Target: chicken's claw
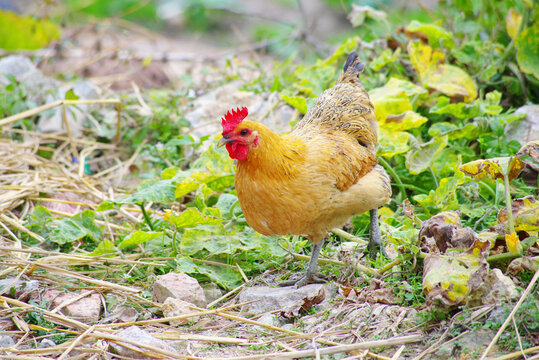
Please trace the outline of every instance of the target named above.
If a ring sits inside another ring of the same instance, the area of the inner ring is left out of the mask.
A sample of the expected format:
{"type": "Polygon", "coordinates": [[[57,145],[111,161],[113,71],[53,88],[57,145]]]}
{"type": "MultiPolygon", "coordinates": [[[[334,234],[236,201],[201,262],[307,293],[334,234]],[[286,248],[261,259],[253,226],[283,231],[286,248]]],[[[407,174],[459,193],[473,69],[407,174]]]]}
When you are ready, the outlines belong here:
{"type": "Polygon", "coordinates": [[[277,285],[280,287],[293,286],[297,288],[310,284],[319,283],[325,283],[328,281],[327,280],[314,274],[306,274],[297,280],[289,280],[281,282],[277,285]]]}

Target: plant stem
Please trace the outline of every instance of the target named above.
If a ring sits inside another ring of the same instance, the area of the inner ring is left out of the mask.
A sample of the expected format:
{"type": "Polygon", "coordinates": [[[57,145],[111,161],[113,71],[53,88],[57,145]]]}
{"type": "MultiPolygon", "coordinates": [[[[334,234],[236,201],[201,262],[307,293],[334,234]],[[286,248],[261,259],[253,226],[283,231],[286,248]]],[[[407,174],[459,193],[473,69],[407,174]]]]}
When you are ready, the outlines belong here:
{"type": "Polygon", "coordinates": [[[509,176],[508,174],[504,174],[504,183],[505,187],[504,191],[505,195],[506,207],[507,216],[509,229],[509,233],[511,234],[515,233],[515,231],[512,212],[512,202],[510,193],[509,180],[509,176]]]}
{"type": "Polygon", "coordinates": [[[402,194],[404,200],[407,197],[404,185],[401,180],[400,178],[397,174],[389,164],[383,157],[379,157],[378,160],[382,165],[391,175],[397,184],[398,188],[399,187],[402,194]]]}
{"type": "Polygon", "coordinates": [[[154,230],[153,223],[152,223],[150,218],[144,206],[144,203],[140,203],[138,204],[141,209],[141,211],[144,217],[145,221],[150,229],[151,230],[153,231],[154,230]]]}
{"type": "Polygon", "coordinates": [[[432,166],[429,166],[429,169],[431,173],[435,183],[437,189],[439,186],[438,180],[433,170],[432,166]]]}
{"type": "Polygon", "coordinates": [[[369,243],[368,242],[341,229],[335,228],[330,230],[332,233],[345,239],[351,241],[356,242],[362,245],[366,245],[369,243]]]}

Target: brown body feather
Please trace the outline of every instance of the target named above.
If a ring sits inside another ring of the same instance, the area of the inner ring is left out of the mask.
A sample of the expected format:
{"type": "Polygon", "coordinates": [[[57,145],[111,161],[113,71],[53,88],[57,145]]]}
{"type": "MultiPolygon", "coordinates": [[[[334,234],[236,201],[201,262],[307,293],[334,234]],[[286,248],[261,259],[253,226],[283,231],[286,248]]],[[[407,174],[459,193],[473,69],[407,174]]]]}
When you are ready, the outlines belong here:
{"type": "Polygon", "coordinates": [[[325,91],[317,100],[315,105],[288,135],[280,136],[261,124],[247,120],[238,125],[238,131],[245,128],[255,131],[258,137],[258,145],[250,148],[246,159],[238,162],[235,183],[241,206],[247,221],[255,230],[265,235],[288,234],[306,235],[315,243],[319,242],[329,229],[343,225],[350,217],[382,206],[388,202],[391,194],[389,179],[382,167],[378,166],[375,154],[377,142],[377,127],[373,106],[358,78],[358,70],[350,65],[333,87],[325,91]]]}

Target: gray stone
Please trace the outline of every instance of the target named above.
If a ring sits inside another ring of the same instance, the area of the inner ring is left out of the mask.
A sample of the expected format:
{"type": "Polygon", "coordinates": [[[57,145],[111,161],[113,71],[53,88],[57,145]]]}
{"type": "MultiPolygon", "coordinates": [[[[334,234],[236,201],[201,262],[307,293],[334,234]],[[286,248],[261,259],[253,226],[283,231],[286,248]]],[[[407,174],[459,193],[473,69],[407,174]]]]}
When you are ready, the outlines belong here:
{"type": "Polygon", "coordinates": [[[277,310],[284,310],[291,312],[291,307],[294,307],[305,299],[315,296],[321,296],[320,303],[325,297],[325,286],[321,284],[312,284],[297,288],[293,286],[287,287],[278,287],[256,286],[248,288],[241,292],[239,299],[241,303],[245,302],[254,301],[254,302],[242,306],[242,311],[245,311],[257,314],[277,310]]]}
{"type": "Polygon", "coordinates": [[[108,315],[102,319],[101,323],[111,323],[116,321],[125,322],[133,322],[137,320],[140,314],[134,308],[125,306],[117,306],[112,313],[108,315]]]}
{"type": "Polygon", "coordinates": [[[26,89],[28,93],[28,100],[37,104],[38,105],[45,103],[48,96],[47,94],[59,87],[59,82],[46,76],[26,57],[17,55],[12,55],[0,59],[0,83],[5,85],[9,83],[9,80],[4,75],[10,75],[14,76],[16,80],[26,85],[26,89]]]}
{"type": "MultiPolygon", "coordinates": [[[[131,326],[117,333],[116,336],[130,341],[131,342],[139,343],[147,345],[171,352],[175,353],[177,351],[166,342],[156,338],[146,331],[141,329],[137,326],[131,326]]],[[[114,352],[121,356],[139,359],[153,359],[154,357],[141,355],[141,353],[127,348],[118,344],[111,342],[111,346],[114,352]]],[[[131,344],[128,344],[144,352],[150,352],[144,348],[137,347],[131,344]]]]}
{"type": "MultiPolygon", "coordinates": [[[[165,301],[162,307],[163,315],[165,317],[173,317],[190,314],[198,311],[195,310],[190,309],[194,304],[178,299],[168,297],[165,301]]],[[[198,321],[200,318],[199,316],[189,317],[191,318],[173,320],[169,321],[172,326],[194,323],[198,321]]]]}
{"type": "Polygon", "coordinates": [[[12,347],[16,345],[16,343],[13,339],[13,338],[7,335],[0,335],[0,348],[8,348],[12,347]]]}
{"type": "MultiPolygon", "coordinates": [[[[95,322],[99,320],[101,316],[102,308],[101,295],[97,293],[93,293],[66,306],[62,307],[61,312],[73,318],[83,322],[95,322]]],[[[73,293],[68,293],[61,295],[58,291],[50,290],[43,295],[43,298],[52,301],[52,308],[59,307],[62,303],[67,302],[79,296],[81,294],[73,293]]]]}
{"type": "Polygon", "coordinates": [[[281,324],[278,318],[273,314],[269,313],[262,315],[259,319],[258,317],[257,321],[268,325],[279,327],[281,324]]]}
{"type": "Polygon", "coordinates": [[[210,303],[220,298],[223,294],[222,290],[215,284],[213,283],[208,283],[203,286],[203,289],[207,302],[210,303]]]}
{"type": "Polygon", "coordinates": [[[53,341],[47,338],[43,338],[45,339],[42,339],[38,346],[41,348],[45,348],[52,347],[56,346],[56,343],[53,341]]]}
{"type": "Polygon", "coordinates": [[[526,114],[525,118],[517,122],[513,122],[507,125],[505,129],[505,133],[508,140],[516,140],[522,144],[520,145],[525,145],[527,142],[539,139],[539,105],[525,105],[515,111],[516,114],[526,114]]]}
{"type": "Polygon", "coordinates": [[[164,303],[167,298],[170,297],[186,301],[186,302],[194,304],[199,307],[205,307],[207,303],[204,292],[197,280],[184,273],[169,273],[164,275],[158,276],[156,281],[153,286],[153,300],[159,303],[164,303]]]}

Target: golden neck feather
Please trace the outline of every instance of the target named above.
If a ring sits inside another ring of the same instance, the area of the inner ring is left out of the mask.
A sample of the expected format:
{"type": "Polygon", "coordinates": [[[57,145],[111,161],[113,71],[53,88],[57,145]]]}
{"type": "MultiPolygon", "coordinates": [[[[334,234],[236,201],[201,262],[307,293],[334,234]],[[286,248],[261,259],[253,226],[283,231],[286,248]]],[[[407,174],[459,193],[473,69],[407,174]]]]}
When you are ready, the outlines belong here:
{"type": "Polygon", "coordinates": [[[238,172],[247,172],[255,176],[260,176],[264,175],[272,178],[279,178],[285,176],[291,176],[298,170],[297,165],[303,161],[305,153],[305,145],[301,138],[288,135],[286,136],[279,136],[264,125],[260,123],[244,120],[242,125],[258,133],[258,146],[249,146],[249,151],[246,159],[242,161],[238,161],[238,172]]]}

